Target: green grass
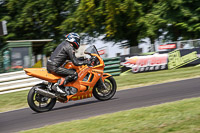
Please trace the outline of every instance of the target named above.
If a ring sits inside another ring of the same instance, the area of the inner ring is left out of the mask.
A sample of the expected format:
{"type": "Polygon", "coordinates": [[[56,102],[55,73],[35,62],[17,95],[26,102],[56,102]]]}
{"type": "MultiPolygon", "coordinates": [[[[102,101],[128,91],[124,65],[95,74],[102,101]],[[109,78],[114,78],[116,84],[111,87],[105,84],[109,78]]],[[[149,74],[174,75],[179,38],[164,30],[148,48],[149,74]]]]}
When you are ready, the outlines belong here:
{"type": "Polygon", "coordinates": [[[2,94],[0,96],[0,112],[2,112],[12,110],[21,108],[26,107],[28,106],[27,102],[27,98],[28,90],[24,91],[16,92],[12,93],[2,94]]]}
{"type": "Polygon", "coordinates": [[[186,68],[182,68],[174,70],[164,70],[160,71],[146,72],[134,74],[131,72],[125,73],[127,74],[122,74],[121,76],[115,77],[116,81],[117,81],[118,89],[130,88],[135,87],[141,86],[154,84],[163,83],[171,81],[175,81],[189,78],[200,77],[200,67],[184,67],[186,68]]]}
{"type": "Polygon", "coordinates": [[[53,125],[46,126],[42,128],[25,131],[22,133],[52,133],[56,132],[63,133],[69,132],[78,133],[166,133],[170,132],[177,133],[200,133],[200,108],[199,104],[200,102],[200,98],[193,98],[189,99],[171,103],[167,103],[159,105],[149,107],[141,108],[125,111],[93,117],[86,119],[80,120],[76,120],[69,122],[65,122],[53,125]]]}
{"type": "MultiPolygon", "coordinates": [[[[192,78],[200,76],[200,67],[189,67],[185,68],[181,68],[176,70],[164,70],[160,71],[148,72],[134,74],[130,72],[126,74],[121,74],[123,75],[114,77],[116,80],[118,88],[118,90],[123,89],[132,88],[141,86],[148,85],[173,81],[179,80],[187,78],[192,78]]],[[[28,107],[26,98],[28,92],[26,91],[20,91],[22,92],[17,92],[13,93],[5,94],[0,95],[0,112],[2,112],[17,109],[25,107],[28,107]]]]}

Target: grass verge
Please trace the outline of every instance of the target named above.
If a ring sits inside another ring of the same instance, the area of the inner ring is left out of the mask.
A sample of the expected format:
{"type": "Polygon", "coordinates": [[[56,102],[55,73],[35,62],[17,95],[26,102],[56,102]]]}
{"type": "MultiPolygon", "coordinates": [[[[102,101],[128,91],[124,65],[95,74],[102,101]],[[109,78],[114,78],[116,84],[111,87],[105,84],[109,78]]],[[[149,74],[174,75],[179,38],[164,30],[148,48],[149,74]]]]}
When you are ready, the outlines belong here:
{"type": "Polygon", "coordinates": [[[130,72],[126,74],[116,77],[115,78],[117,82],[118,88],[119,89],[131,88],[138,87],[146,85],[149,85],[161,83],[165,83],[167,82],[180,80],[197,77],[200,77],[200,67],[184,67],[186,68],[182,68],[173,70],[167,70],[148,72],[134,74],[130,72]]]}
{"type": "Polygon", "coordinates": [[[99,116],[81,120],[75,120],[70,122],[66,122],[58,124],[42,127],[44,128],[34,129],[21,132],[23,133],[51,133],[59,131],[59,133],[71,132],[76,133],[134,133],[165,133],[169,132],[180,133],[200,133],[200,108],[199,104],[200,102],[200,98],[191,98],[193,99],[188,99],[171,103],[167,103],[159,105],[148,107],[141,108],[109,114],[99,116]]]}
{"type": "Polygon", "coordinates": [[[28,90],[24,91],[14,92],[13,93],[1,94],[0,97],[0,112],[3,112],[11,110],[23,108],[28,106],[27,101],[28,90]]]}
{"type": "MultiPolygon", "coordinates": [[[[134,74],[130,72],[126,74],[119,76],[114,77],[116,80],[118,88],[118,90],[123,89],[138,87],[146,85],[149,85],[161,83],[172,81],[180,80],[188,78],[192,78],[200,76],[200,67],[185,67],[187,68],[182,68],[174,70],[166,70],[150,72],[140,73],[134,74]]],[[[26,99],[28,91],[20,91],[22,92],[17,92],[13,93],[5,94],[0,95],[0,112],[2,112],[17,109],[25,107],[27,107],[27,101],[26,99]]]]}

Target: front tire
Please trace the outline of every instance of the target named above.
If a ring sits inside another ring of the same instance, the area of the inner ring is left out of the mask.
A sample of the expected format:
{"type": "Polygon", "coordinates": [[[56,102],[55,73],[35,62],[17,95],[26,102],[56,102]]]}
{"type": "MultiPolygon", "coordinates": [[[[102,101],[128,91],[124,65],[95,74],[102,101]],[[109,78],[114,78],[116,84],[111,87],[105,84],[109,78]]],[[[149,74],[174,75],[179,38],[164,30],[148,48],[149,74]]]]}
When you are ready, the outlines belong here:
{"type": "Polygon", "coordinates": [[[104,81],[104,83],[106,87],[106,89],[105,89],[102,87],[98,86],[94,87],[93,92],[94,97],[97,99],[101,101],[105,101],[110,99],[115,95],[117,87],[115,79],[111,76],[111,77],[106,78],[104,81]]]}
{"type": "Polygon", "coordinates": [[[56,98],[52,98],[46,97],[42,95],[37,93],[35,90],[35,88],[45,89],[45,90],[47,89],[47,85],[43,84],[38,84],[34,86],[33,86],[29,92],[28,95],[27,99],[29,107],[34,111],[40,113],[38,112],[43,112],[51,110],[54,106],[56,102],[56,98]]]}

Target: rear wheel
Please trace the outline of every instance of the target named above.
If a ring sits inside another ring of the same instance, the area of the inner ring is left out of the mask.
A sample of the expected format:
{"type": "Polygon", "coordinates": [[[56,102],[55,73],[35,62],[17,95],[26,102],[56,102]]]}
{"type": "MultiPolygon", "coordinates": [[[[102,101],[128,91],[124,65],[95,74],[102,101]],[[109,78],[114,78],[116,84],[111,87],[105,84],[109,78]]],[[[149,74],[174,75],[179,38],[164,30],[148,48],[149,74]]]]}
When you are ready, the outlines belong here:
{"type": "Polygon", "coordinates": [[[106,87],[106,89],[102,86],[98,86],[93,89],[93,94],[96,99],[103,101],[111,99],[114,95],[116,91],[117,86],[116,83],[115,79],[113,77],[109,77],[105,79],[104,82],[104,83],[106,87]]]}
{"type": "Polygon", "coordinates": [[[34,86],[33,86],[29,92],[28,95],[27,99],[29,107],[34,111],[37,112],[43,112],[51,110],[54,106],[56,102],[56,98],[52,98],[46,97],[42,95],[37,93],[35,90],[35,88],[39,88],[42,89],[47,90],[47,85],[43,84],[38,84],[34,86]]]}

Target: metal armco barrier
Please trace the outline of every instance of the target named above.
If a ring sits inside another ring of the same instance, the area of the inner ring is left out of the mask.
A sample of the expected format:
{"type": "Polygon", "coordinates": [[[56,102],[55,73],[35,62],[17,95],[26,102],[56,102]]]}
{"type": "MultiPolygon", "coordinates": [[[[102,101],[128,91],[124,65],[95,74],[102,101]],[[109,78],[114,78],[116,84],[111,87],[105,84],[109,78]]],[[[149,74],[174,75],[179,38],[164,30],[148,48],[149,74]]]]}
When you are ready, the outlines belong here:
{"type": "MultiPolygon", "coordinates": [[[[36,84],[37,84],[42,82],[42,80],[26,75],[24,71],[19,71],[15,72],[12,72],[0,74],[0,94],[2,94],[16,91],[25,90],[29,89],[36,84]]],[[[103,72],[108,73],[114,76],[120,75],[121,71],[120,66],[120,57],[116,57],[118,58],[108,58],[104,59],[105,65],[106,65],[103,72]]]]}
{"type": "Polygon", "coordinates": [[[8,93],[11,92],[24,90],[29,89],[36,84],[41,83],[41,80],[36,78],[31,77],[27,75],[26,75],[24,71],[19,71],[17,72],[12,72],[1,74],[0,75],[0,94],[8,93]]]}
{"type": "Polygon", "coordinates": [[[114,58],[105,58],[103,59],[105,64],[104,73],[108,73],[112,75],[112,76],[116,76],[120,75],[121,71],[120,66],[120,57],[116,57],[114,58]]]}

